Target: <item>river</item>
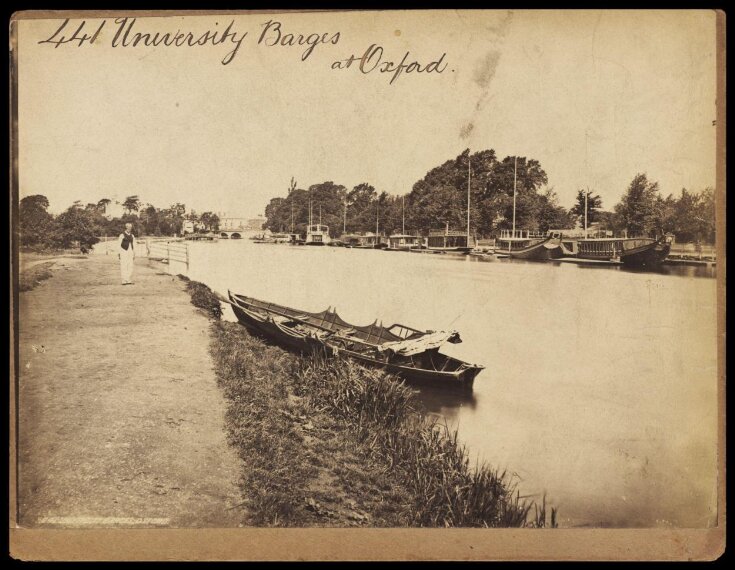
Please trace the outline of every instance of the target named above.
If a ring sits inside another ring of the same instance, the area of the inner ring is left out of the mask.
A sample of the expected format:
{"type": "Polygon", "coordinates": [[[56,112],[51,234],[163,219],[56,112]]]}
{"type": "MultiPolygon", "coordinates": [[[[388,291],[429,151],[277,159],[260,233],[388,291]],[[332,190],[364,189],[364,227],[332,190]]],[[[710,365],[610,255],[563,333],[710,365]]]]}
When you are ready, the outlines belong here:
{"type": "Polygon", "coordinates": [[[335,306],[343,320],[359,325],[381,320],[387,325],[397,322],[423,329],[457,329],[464,342],[444,348],[445,353],[487,367],[477,378],[471,397],[440,390],[422,390],[420,397],[429,410],[446,418],[475,457],[513,475],[523,495],[542,496],[559,509],[560,526],[627,527],[705,527],[713,524],[716,514],[717,355],[716,344],[716,283],[713,270],[699,267],[664,267],[659,273],[561,263],[539,263],[497,259],[488,262],[462,257],[323,247],[256,244],[248,240],[224,240],[214,243],[191,243],[189,276],[225,294],[229,290],[313,312],[335,306]]]}

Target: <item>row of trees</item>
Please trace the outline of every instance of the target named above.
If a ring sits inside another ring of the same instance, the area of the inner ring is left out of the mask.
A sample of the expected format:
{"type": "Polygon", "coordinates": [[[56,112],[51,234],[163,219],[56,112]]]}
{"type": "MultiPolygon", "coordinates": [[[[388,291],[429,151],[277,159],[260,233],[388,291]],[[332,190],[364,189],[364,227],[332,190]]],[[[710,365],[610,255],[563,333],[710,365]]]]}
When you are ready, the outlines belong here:
{"type": "Polygon", "coordinates": [[[578,190],[576,202],[570,212],[580,224],[584,224],[585,198],[586,193],[587,224],[599,223],[600,229],[612,231],[615,235],[646,236],[673,233],[679,242],[698,242],[715,243],[715,196],[712,188],[706,188],[698,193],[683,189],[677,198],[672,193],[665,197],[661,196],[657,181],[649,181],[645,174],[638,174],[632,181],[619,202],[612,211],[603,211],[601,198],[588,190],[578,190]]]}
{"type": "Polygon", "coordinates": [[[333,237],[352,232],[378,230],[389,234],[402,231],[423,233],[448,226],[452,229],[465,229],[467,222],[467,200],[468,182],[471,202],[470,217],[471,231],[479,236],[492,236],[512,227],[514,183],[516,188],[515,213],[516,228],[545,232],[549,229],[562,229],[584,224],[586,207],[588,226],[598,222],[601,229],[631,236],[656,235],[671,232],[681,241],[714,241],[715,223],[714,193],[710,187],[697,194],[684,189],[679,197],[662,197],[657,183],[648,180],[645,174],[637,174],[619,202],[611,211],[604,211],[601,198],[589,189],[578,190],[575,204],[569,210],[559,205],[556,192],[547,186],[547,176],[538,161],[524,157],[506,157],[499,161],[494,150],[489,149],[470,154],[469,150],[431,170],[404,196],[393,196],[378,191],[369,183],[361,183],[351,189],[328,180],[302,190],[292,178],[286,197],[272,198],[266,209],[266,228],[277,232],[292,231],[304,234],[308,223],[310,207],[313,223],[320,221],[329,226],[333,237]]]}
{"type": "Polygon", "coordinates": [[[554,227],[567,227],[571,219],[569,212],[558,204],[556,193],[552,189],[540,190],[547,182],[547,177],[537,161],[519,157],[516,165],[513,156],[498,160],[493,150],[484,150],[470,156],[468,151],[432,170],[421,180],[414,184],[412,191],[404,197],[392,196],[378,191],[368,183],[362,183],[349,190],[345,186],[329,181],[313,185],[306,189],[299,189],[293,179],[286,197],[273,198],[266,208],[266,227],[273,231],[286,231],[305,232],[311,203],[313,223],[320,221],[330,227],[330,233],[338,237],[342,232],[373,231],[391,233],[403,231],[412,232],[443,228],[447,223],[452,229],[466,228],[468,183],[472,206],[470,211],[472,231],[482,235],[488,235],[498,229],[510,228],[512,223],[514,168],[517,174],[516,219],[517,227],[530,227],[545,230],[554,227]]]}
{"type": "Polygon", "coordinates": [[[48,212],[49,202],[44,195],[31,195],[23,198],[19,204],[20,245],[28,247],[51,248],[69,248],[76,244],[88,250],[99,241],[99,236],[117,236],[127,223],[132,223],[135,235],[167,236],[182,235],[186,220],[193,221],[198,231],[218,230],[219,220],[217,215],[211,212],[197,213],[193,211],[187,214],[185,204],[177,203],[167,208],[160,209],[150,204],[143,204],[137,196],[129,196],[122,204],[124,210],[121,216],[109,218],[105,215],[112,202],[105,198],[96,203],[81,204],[78,200],[66,210],[55,217],[48,212]]]}

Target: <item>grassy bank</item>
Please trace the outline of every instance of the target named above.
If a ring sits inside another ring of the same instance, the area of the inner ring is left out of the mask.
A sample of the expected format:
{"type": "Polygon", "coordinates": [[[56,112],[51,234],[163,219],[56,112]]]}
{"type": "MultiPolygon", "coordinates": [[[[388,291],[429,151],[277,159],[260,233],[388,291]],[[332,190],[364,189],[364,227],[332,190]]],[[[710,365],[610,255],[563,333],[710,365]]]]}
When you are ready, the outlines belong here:
{"type": "Polygon", "coordinates": [[[213,316],[211,350],[219,383],[224,390],[229,404],[226,421],[229,437],[243,460],[242,492],[248,525],[310,526],[365,526],[490,527],[555,526],[555,511],[547,523],[546,510],[520,498],[510,477],[487,466],[471,464],[468,451],[458,441],[456,432],[424,414],[412,390],[393,377],[346,360],[300,357],[254,337],[238,324],[220,321],[220,300],[204,285],[189,281],[188,287],[193,303],[213,316]]]}
{"type": "Polygon", "coordinates": [[[21,292],[26,291],[30,291],[43,281],[50,278],[53,274],[50,268],[55,262],[43,262],[26,269],[20,271],[19,276],[18,290],[21,292]]]}

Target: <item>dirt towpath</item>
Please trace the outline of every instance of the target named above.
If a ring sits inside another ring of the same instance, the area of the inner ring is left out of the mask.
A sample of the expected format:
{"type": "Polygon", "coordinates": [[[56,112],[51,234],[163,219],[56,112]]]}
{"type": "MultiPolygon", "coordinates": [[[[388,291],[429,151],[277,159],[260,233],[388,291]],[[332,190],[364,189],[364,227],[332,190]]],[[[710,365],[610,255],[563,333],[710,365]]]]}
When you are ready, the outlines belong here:
{"type": "Polygon", "coordinates": [[[112,256],[93,256],[87,259],[58,259],[52,269],[54,276],[31,291],[20,293],[18,502],[20,527],[61,527],[152,526],[175,527],[238,526],[243,518],[238,482],[241,461],[227,443],[224,428],[225,400],[217,386],[208,350],[209,339],[207,318],[191,305],[183,283],[146,259],[136,259],[134,285],[121,286],[117,259],[112,256]]]}

